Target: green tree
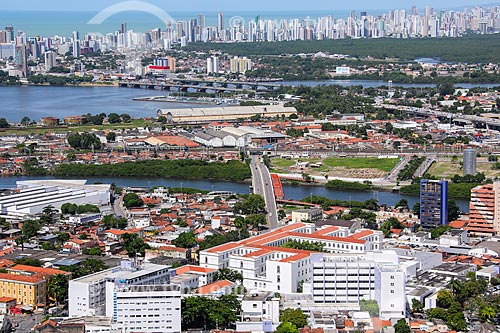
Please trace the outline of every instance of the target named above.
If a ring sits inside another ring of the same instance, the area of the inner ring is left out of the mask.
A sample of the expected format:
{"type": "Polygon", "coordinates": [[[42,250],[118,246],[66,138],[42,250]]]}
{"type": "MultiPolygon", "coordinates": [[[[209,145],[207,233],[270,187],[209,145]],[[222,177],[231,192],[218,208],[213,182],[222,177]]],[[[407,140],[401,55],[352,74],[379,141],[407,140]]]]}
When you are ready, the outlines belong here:
{"type": "Polygon", "coordinates": [[[238,230],[242,230],[246,229],[248,225],[247,224],[246,220],[242,217],[241,216],[237,216],[233,222],[236,228],[238,228],[238,230]]]}
{"type": "Polygon", "coordinates": [[[453,83],[446,82],[439,85],[438,88],[439,93],[441,96],[452,95],[454,94],[455,90],[453,83]]]}
{"type": "Polygon", "coordinates": [[[277,333],[298,333],[299,331],[295,325],[289,322],[283,322],[277,327],[276,332],[277,333]]]}
{"type": "Polygon", "coordinates": [[[404,225],[396,218],[392,217],[387,220],[381,225],[380,230],[383,231],[384,234],[387,238],[391,233],[390,229],[397,229],[402,230],[405,228],[404,225]]]}
{"type": "Polygon", "coordinates": [[[415,312],[419,313],[423,311],[424,309],[424,305],[418,299],[414,298],[412,300],[412,311],[415,312]]]}
{"type": "Polygon", "coordinates": [[[403,318],[399,320],[398,321],[394,326],[395,333],[410,333],[411,331],[409,326],[406,321],[407,320],[403,318]]]}
{"type": "Polygon", "coordinates": [[[177,247],[189,249],[197,245],[196,237],[192,231],[189,232],[185,232],[180,234],[179,235],[172,243],[173,244],[177,247]]]}
{"type": "Polygon", "coordinates": [[[78,205],[73,203],[64,203],[61,207],[61,213],[67,215],[65,214],[71,215],[75,215],[78,207],[78,205]]]}
{"type": "Polygon", "coordinates": [[[257,214],[262,213],[265,209],[265,202],[263,198],[259,195],[251,194],[244,200],[235,204],[233,209],[235,213],[244,215],[257,214]]]}
{"type": "Polygon", "coordinates": [[[114,124],[119,123],[121,122],[121,118],[118,114],[114,113],[110,113],[108,116],[108,121],[110,124],[114,124]]]}
{"type": "Polygon", "coordinates": [[[308,317],[301,309],[297,309],[287,308],[282,311],[280,315],[280,320],[282,323],[286,323],[286,322],[290,323],[294,325],[298,328],[302,328],[307,325],[307,321],[308,317]]]}
{"type": "Polygon", "coordinates": [[[22,231],[22,233],[28,240],[33,237],[37,235],[37,232],[41,230],[41,227],[39,222],[34,220],[27,220],[23,222],[22,231]]]}
{"type": "Polygon", "coordinates": [[[194,328],[200,328],[206,330],[216,328],[225,328],[235,323],[238,319],[238,317],[241,312],[241,304],[235,295],[224,295],[216,299],[195,296],[183,298],[181,301],[182,326],[182,330],[194,328]]]}
{"type": "Polygon", "coordinates": [[[20,125],[27,126],[30,124],[31,120],[29,117],[25,116],[24,116],[21,121],[20,123],[22,124],[20,125]]]}
{"type": "Polygon", "coordinates": [[[368,312],[369,312],[371,317],[379,317],[380,313],[379,312],[379,306],[376,300],[361,300],[360,303],[360,307],[361,311],[368,312]]]}
{"type": "Polygon", "coordinates": [[[70,235],[67,233],[62,232],[57,234],[59,242],[63,243],[69,240],[70,239],[70,235]]]}
{"type": "Polygon", "coordinates": [[[106,140],[109,142],[115,142],[116,138],[116,133],[114,132],[110,132],[106,134],[106,140]]]}
{"type": "Polygon", "coordinates": [[[10,227],[10,223],[4,218],[0,218],[0,230],[5,229],[11,228],[10,227]]]}
{"type": "Polygon", "coordinates": [[[83,249],[82,253],[85,255],[98,256],[100,256],[102,253],[102,251],[100,247],[95,247],[91,248],[87,248],[83,249]]]}
{"type": "Polygon", "coordinates": [[[285,219],[287,216],[286,212],[282,209],[278,210],[278,218],[281,220],[285,219]]]}
{"type": "Polygon", "coordinates": [[[441,289],[438,293],[437,298],[437,303],[439,307],[445,308],[449,308],[451,304],[452,304],[454,300],[454,296],[453,295],[449,290],[445,289],[441,289]]]}
{"type": "Polygon", "coordinates": [[[428,312],[427,310],[427,314],[431,320],[434,319],[441,319],[446,321],[448,316],[448,312],[444,309],[439,307],[431,309],[428,312]]]}
{"type": "Polygon", "coordinates": [[[53,222],[54,214],[55,216],[56,211],[55,207],[51,205],[47,205],[49,206],[44,207],[42,211],[41,221],[45,224],[49,224],[53,222]]]}
{"type": "Polygon", "coordinates": [[[398,208],[409,209],[409,205],[407,200],[406,199],[402,199],[396,203],[395,208],[398,208]]]}
{"type": "Polygon", "coordinates": [[[101,149],[102,144],[98,137],[93,133],[72,133],[68,135],[66,139],[69,145],[74,149],[78,150],[85,149],[83,150],[96,149],[101,149]]]}
{"type": "Polygon", "coordinates": [[[414,214],[419,217],[420,215],[420,202],[416,202],[413,207],[412,210],[413,214],[414,214]]]}
{"type": "Polygon", "coordinates": [[[15,264],[24,265],[37,267],[41,267],[42,266],[42,262],[40,260],[32,258],[26,257],[21,257],[23,258],[18,258],[14,259],[15,264]]]}
{"type": "Polygon", "coordinates": [[[450,222],[454,221],[458,219],[460,215],[460,209],[454,200],[448,200],[448,221],[450,222]]]}
{"type": "Polygon", "coordinates": [[[479,314],[479,316],[482,321],[490,321],[495,317],[496,313],[495,308],[491,306],[484,306],[480,309],[479,314]]]}
{"type": "Polygon", "coordinates": [[[104,262],[98,259],[93,258],[89,258],[84,260],[78,264],[67,267],[61,267],[61,270],[67,271],[72,273],[72,278],[75,279],[84,276],[96,273],[104,270],[109,268],[104,264],[104,262]]]}
{"type": "Polygon", "coordinates": [[[249,225],[253,227],[254,229],[258,229],[262,226],[267,225],[267,223],[266,218],[264,214],[251,214],[253,215],[248,215],[245,220],[247,225],[249,225]]]}
{"type": "Polygon", "coordinates": [[[0,118],[0,128],[9,128],[10,126],[10,125],[5,118],[0,118]]]}
{"type": "Polygon", "coordinates": [[[57,249],[56,248],[53,243],[48,242],[44,242],[41,244],[41,248],[46,251],[53,250],[57,249]]]}
{"type": "Polygon", "coordinates": [[[437,239],[441,236],[447,232],[452,229],[449,225],[440,225],[431,230],[431,236],[433,239],[437,239]]]}
{"type": "Polygon", "coordinates": [[[143,257],[145,256],[145,250],[150,248],[148,244],[145,243],[143,239],[136,234],[132,233],[124,233],[122,237],[123,248],[126,250],[129,257],[132,258],[136,257],[137,255],[143,257]]]}
{"type": "Polygon", "coordinates": [[[144,204],[141,198],[135,193],[127,193],[123,198],[123,203],[126,208],[142,207],[144,204]]]}
{"type": "Polygon", "coordinates": [[[459,331],[464,331],[467,329],[467,325],[464,314],[462,308],[462,311],[453,313],[448,315],[448,317],[446,321],[446,323],[450,329],[450,330],[459,331]]]}
{"type": "Polygon", "coordinates": [[[131,120],[131,116],[128,114],[121,114],[120,117],[122,121],[123,122],[125,123],[129,123],[131,120]]]}
{"type": "Polygon", "coordinates": [[[234,282],[238,282],[242,283],[243,281],[243,277],[241,273],[237,271],[229,269],[230,268],[223,268],[214,273],[213,277],[213,281],[226,280],[228,280],[234,282]]]}
{"type": "Polygon", "coordinates": [[[62,274],[57,274],[50,277],[48,281],[47,290],[49,299],[55,302],[57,307],[58,304],[64,303],[67,299],[68,295],[68,277],[62,274]]]}
{"type": "Polygon", "coordinates": [[[103,223],[106,230],[113,229],[125,229],[128,225],[128,220],[125,218],[118,218],[112,215],[106,215],[102,220],[103,223]]]}

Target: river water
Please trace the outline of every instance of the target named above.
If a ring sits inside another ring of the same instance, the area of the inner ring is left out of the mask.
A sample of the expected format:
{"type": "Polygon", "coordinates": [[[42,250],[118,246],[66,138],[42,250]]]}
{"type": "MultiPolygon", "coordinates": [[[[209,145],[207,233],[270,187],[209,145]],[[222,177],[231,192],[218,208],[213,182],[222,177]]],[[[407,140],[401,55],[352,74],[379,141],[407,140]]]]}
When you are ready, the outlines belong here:
{"type": "MultiPolygon", "coordinates": [[[[148,187],[162,186],[180,188],[194,188],[202,190],[215,191],[229,191],[241,194],[246,194],[250,193],[249,184],[207,180],[189,180],[185,179],[181,180],[177,179],[128,177],[87,177],[88,184],[99,183],[114,183],[120,187],[148,187]]],[[[380,204],[394,205],[401,199],[407,199],[411,207],[418,201],[418,197],[410,196],[389,192],[368,192],[342,191],[330,189],[320,186],[298,186],[284,185],[285,198],[292,200],[301,200],[311,195],[318,196],[323,196],[331,199],[359,201],[364,201],[370,199],[377,199],[380,204]]],[[[6,188],[11,189],[16,187],[16,181],[21,180],[48,179],[55,179],[54,177],[46,176],[38,177],[20,176],[18,177],[0,177],[0,188],[6,188]]],[[[469,208],[468,201],[458,199],[457,204],[463,212],[468,212],[469,208]]]]}
{"type": "MultiPolygon", "coordinates": [[[[111,87],[65,87],[43,86],[16,86],[14,87],[0,87],[1,104],[2,102],[0,117],[6,118],[10,122],[20,122],[23,117],[27,116],[31,119],[37,121],[41,118],[48,116],[62,118],[72,115],[111,113],[121,114],[126,113],[135,118],[141,118],[156,117],[158,109],[183,108],[199,107],[202,105],[194,105],[179,103],[171,103],[132,101],[133,98],[140,97],[166,95],[165,91],[111,87]]],[[[301,85],[312,86],[338,84],[344,86],[355,86],[374,87],[387,86],[387,81],[343,80],[327,80],[325,81],[291,81],[279,82],[284,85],[301,85]]],[[[500,84],[457,84],[458,87],[470,88],[478,86],[492,88],[500,84]]],[[[401,84],[400,86],[422,88],[435,86],[431,84],[401,84]]]]}

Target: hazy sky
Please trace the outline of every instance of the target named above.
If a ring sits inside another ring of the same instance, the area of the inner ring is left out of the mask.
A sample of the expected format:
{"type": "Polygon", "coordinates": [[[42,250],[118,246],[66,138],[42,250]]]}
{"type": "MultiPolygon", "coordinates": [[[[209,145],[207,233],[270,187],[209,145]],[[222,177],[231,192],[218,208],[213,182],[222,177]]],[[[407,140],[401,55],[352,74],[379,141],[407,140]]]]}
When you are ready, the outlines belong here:
{"type": "MultiPolygon", "coordinates": [[[[147,0],[146,2],[156,5],[168,11],[203,11],[205,12],[223,10],[230,11],[256,11],[260,12],[269,11],[295,11],[342,10],[353,9],[357,10],[410,8],[413,4],[423,9],[427,4],[436,8],[453,8],[464,6],[482,4],[490,4],[496,2],[494,0],[392,0],[372,1],[374,0],[352,0],[348,1],[340,0],[179,0],[147,0]]],[[[78,10],[99,11],[110,5],[123,2],[123,0],[22,0],[18,1],[2,1],[2,10],[78,10]]]]}

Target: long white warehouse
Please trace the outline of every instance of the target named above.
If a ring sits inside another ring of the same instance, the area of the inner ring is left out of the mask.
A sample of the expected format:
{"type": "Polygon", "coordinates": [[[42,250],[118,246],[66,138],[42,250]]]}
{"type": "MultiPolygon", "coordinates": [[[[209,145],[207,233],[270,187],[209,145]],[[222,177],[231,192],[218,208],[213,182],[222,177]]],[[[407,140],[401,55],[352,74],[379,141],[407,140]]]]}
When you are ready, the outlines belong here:
{"type": "Polygon", "coordinates": [[[35,215],[41,213],[44,208],[48,206],[52,206],[58,210],[64,203],[87,204],[93,204],[98,206],[109,205],[111,185],[107,184],[91,185],[86,185],[87,180],[32,180],[28,181],[18,181],[16,193],[0,197],[0,215],[18,216],[35,215]]]}

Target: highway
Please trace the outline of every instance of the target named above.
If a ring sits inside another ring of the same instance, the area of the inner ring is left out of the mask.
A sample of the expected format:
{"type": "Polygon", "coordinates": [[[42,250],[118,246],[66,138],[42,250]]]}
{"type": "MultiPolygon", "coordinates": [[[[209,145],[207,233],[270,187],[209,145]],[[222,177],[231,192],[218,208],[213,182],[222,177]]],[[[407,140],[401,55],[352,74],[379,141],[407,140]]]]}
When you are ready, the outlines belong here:
{"type": "Polygon", "coordinates": [[[251,162],[252,180],[253,190],[254,194],[260,195],[264,198],[267,212],[266,217],[270,231],[279,227],[277,210],[277,206],[270,174],[268,169],[262,161],[261,157],[253,155],[251,158],[251,162]]]}

